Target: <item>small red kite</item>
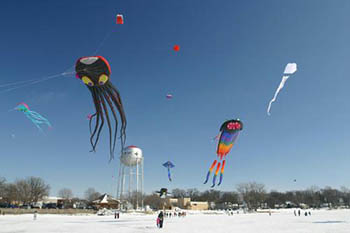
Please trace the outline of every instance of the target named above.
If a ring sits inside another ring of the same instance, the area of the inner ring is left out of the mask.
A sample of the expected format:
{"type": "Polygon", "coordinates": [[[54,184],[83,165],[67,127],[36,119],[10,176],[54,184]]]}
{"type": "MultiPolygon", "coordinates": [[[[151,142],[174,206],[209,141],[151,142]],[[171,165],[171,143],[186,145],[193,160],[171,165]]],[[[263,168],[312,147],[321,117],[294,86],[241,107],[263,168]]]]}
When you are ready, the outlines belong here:
{"type": "Polygon", "coordinates": [[[116,19],[116,24],[123,24],[124,22],[123,15],[119,14],[117,14],[116,19]]]}

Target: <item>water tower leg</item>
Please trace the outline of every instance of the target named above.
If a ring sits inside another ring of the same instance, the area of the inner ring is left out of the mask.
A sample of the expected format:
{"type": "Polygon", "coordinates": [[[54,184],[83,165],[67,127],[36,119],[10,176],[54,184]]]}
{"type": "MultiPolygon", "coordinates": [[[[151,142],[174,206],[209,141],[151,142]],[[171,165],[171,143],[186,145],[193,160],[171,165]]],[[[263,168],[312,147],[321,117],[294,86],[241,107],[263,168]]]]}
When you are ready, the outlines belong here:
{"type": "Polygon", "coordinates": [[[142,209],[144,209],[144,199],[143,195],[144,189],[144,160],[142,157],[141,164],[141,201],[142,209]]]}
{"type": "Polygon", "coordinates": [[[139,194],[139,188],[138,190],[139,186],[139,164],[138,166],[139,162],[140,161],[137,161],[136,166],[136,211],[138,208],[138,200],[139,202],[138,198],[139,194]]]}

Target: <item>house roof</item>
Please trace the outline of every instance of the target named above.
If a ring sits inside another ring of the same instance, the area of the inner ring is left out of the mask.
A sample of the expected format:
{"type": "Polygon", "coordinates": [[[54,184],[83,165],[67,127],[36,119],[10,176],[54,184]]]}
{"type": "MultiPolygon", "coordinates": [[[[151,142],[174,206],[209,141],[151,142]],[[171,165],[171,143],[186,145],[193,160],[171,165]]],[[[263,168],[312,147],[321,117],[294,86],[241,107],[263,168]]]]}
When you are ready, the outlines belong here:
{"type": "Polygon", "coordinates": [[[93,203],[100,204],[104,204],[119,203],[119,200],[116,199],[105,193],[106,194],[101,195],[98,199],[93,201],[93,203]]]}

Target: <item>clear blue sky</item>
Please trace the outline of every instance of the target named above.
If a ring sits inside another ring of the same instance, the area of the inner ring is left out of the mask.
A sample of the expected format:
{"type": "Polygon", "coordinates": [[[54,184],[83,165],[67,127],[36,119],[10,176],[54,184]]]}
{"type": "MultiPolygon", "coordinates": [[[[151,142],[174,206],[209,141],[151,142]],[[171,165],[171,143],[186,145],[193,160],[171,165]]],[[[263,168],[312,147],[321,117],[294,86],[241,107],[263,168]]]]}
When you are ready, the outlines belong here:
{"type": "MultiPolygon", "coordinates": [[[[350,185],[349,163],[349,111],[350,19],[350,0],[306,0],[283,1],[274,0],[226,1],[189,0],[113,1],[8,1],[0,7],[0,44],[1,84],[44,77],[62,72],[73,65],[78,57],[92,55],[107,33],[112,30],[112,34],[105,42],[98,53],[109,60],[112,70],[112,82],[120,90],[128,120],[127,143],[142,147],[145,158],[145,191],[149,193],[161,187],[209,189],[209,185],[202,184],[210,164],[215,157],[216,144],[212,141],[224,119],[239,118],[244,122],[244,130],[227,158],[224,180],[220,190],[233,190],[238,183],[252,181],[264,183],[268,189],[288,190],[308,187],[312,185],[337,187],[350,185]],[[296,62],[299,70],[288,81],[272,108],[270,118],[266,113],[267,105],[280,81],[284,67],[289,62],[296,62]],[[173,170],[173,183],[168,183],[166,169],[160,165],[170,159],[176,166],[173,170]],[[114,25],[116,13],[124,14],[125,25],[114,25]],[[180,44],[181,50],[176,54],[172,49],[173,44],[180,44]],[[175,97],[169,101],[164,97],[169,92],[175,97]]],[[[39,176],[52,186],[51,195],[56,195],[58,190],[65,187],[71,188],[76,196],[82,196],[87,187],[95,187],[98,191],[115,193],[119,159],[108,163],[108,136],[105,128],[96,153],[89,153],[90,148],[87,115],[93,111],[91,96],[84,84],[73,77],[63,77],[4,93],[0,93],[0,126],[0,174],[10,181],[29,176],[39,176]],[[51,121],[53,129],[43,136],[21,112],[7,112],[22,100],[51,121]]]]}

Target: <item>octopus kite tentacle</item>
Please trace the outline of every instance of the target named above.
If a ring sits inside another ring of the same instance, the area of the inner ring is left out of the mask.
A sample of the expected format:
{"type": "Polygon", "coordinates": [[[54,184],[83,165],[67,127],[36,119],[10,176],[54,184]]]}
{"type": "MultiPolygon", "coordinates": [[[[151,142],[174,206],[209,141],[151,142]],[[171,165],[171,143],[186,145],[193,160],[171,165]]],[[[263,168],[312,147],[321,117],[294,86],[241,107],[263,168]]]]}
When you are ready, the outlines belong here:
{"type": "MultiPolygon", "coordinates": [[[[109,133],[109,138],[110,146],[111,144],[112,145],[112,133],[111,124],[108,112],[108,109],[107,109],[104,97],[100,96],[101,98],[102,105],[104,110],[107,122],[109,133]]],[[[111,146],[110,147],[110,162],[114,157],[114,151],[113,151],[111,146]]]]}
{"type": "Polygon", "coordinates": [[[92,119],[98,114],[95,113],[93,114],[92,114],[89,120],[89,129],[91,135],[92,132],[92,119]]]}
{"type": "Polygon", "coordinates": [[[100,97],[96,90],[94,90],[95,101],[95,105],[97,116],[97,118],[94,131],[92,135],[91,133],[90,141],[92,145],[93,148],[92,151],[95,151],[96,146],[98,142],[100,134],[102,130],[104,123],[104,118],[102,110],[100,103],[100,97]],[[101,118],[101,124],[99,124],[99,118],[101,118]],[[95,134],[96,135],[95,142],[93,142],[94,138],[95,134]]]}
{"type": "Polygon", "coordinates": [[[121,123],[122,125],[120,131],[120,136],[122,147],[123,150],[125,144],[126,138],[126,132],[125,134],[127,122],[126,119],[119,93],[112,85],[112,87],[111,89],[107,89],[107,92],[117,108],[121,118],[121,123]]]}
{"type": "MultiPolygon", "coordinates": [[[[107,91],[107,95],[106,93],[103,93],[104,96],[110,108],[113,115],[113,117],[115,121],[115,128],[114,133],[113,146],[112,151],[116,150],[115,149],[115,146],[117,137],[118,121],[117,115],[115,111],[115,109],[112,102],[111,101],[107,91]]],[[[106,91],[105,87],[104,90],[106,91]]]]}
{"type": "Polygon", "coordinates": [[[204,183],[205,184],[208,182],[209,178],[209,177],[217,162],[217,160],[214,160],[207,174],[206,179],[204,183]]]}

